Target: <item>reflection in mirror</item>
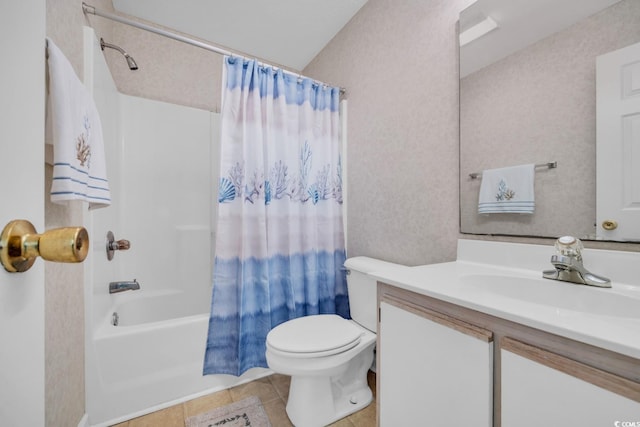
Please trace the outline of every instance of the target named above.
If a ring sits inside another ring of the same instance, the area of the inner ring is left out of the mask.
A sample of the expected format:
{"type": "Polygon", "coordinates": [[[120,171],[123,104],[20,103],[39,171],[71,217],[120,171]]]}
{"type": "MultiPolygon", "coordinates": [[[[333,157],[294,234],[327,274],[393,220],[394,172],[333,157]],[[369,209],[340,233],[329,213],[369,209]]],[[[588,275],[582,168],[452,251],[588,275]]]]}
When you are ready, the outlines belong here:
{"type": "Polygon", "coordinates": [[[597,132],[596,168],[597,172],[597,200],[596,219],[598,235],[613,240],[640,241],[640,43],[636,43],[598,57],[596,66],[597,132]]]}
{"type": "Polygon", "coordinates": [[[596,57],[640,41],[640,0],[479,0],[460,14],[460,30],[463,44],[460,48],[460,200],[462,233],[552,237],[572,235],[585,239],[595,239],[600,227],[596,222],[596,57]],[[535,174],[535,210],[533,214],[478,214],[478,198],[481,179],[471,179],[470,174],[494,168],[557,161],[557,169],[537,168],[535,174]],[[494,29],[487,17],[495,22],[494,29]]]}

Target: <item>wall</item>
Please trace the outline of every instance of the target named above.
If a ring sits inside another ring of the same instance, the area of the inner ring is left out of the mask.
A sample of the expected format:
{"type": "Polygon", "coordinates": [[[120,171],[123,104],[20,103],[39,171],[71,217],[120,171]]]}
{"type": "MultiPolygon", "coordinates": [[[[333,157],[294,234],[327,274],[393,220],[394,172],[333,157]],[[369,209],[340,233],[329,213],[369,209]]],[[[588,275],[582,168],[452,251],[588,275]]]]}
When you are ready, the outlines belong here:
{"type": "MultiPolygon", "coordinates": [[[[366,255],[409,264],[433,263],[454,259],[458,232],[458,89],[456,24],[459,12],[469,0],[407,1],[399,5],[389,0],[370,0],[363,8],[306,69],[305,73],[324,81],[346,87],[349,104],[349,150],[348,154],[349,186],[349,256],[366,255]]],[[[112,42],[121,46],[136,59],[140,69],[132,73],[117,52],[106,52],[119,92],[205,109],[219,112],[221,56],[125,25],[114,24],[112,42]]],[[[98,17],[90,17],[92,24],[104,20],[98,17]]]]}
{"type": "MultiPolygon", "coordinates": [[[[85,413],[84,372],[84,274],[85,264],[61,264],[46,262],[45,267],[45,424],[49,426],[71,426],[78,425],[85,413]]],[[[82,1],[72,0],[46,0],[46,33],[63,52],[70,62],[79,78],[83,78],[83,27],[86,23],[81,7],[82,1]]],[[[48,195],[51,186],[52,166],[46,164],[44,185],[45,203],[45,229],[83,224],[86,205],[78,202],[64,206],[51,203],[48,195]]],[[[113,10],[110,0],[98,0],[91,3],[107,10],[113,10]]],[[[97,23],[103,34],[111,34],[109,23],[97,23]]],[[[93,240],[97,236],[89,236],[93,240]]]]}
{"type": "MultiPolygon", "coordinates": [[[[113,23],[113,33],[111,42],[120,46],[135,59],[139,67],[137,71],[131,72],[120,54],[112,50],[105,51],[114,80],[120,93],[188,106],[220,113],[223,56],[200,48],[143,30],[119,23],[113,23]]],[[[134,17],[127,16],[135,21],[142,22],[154,27],[162,29],[166,27],[134,17]]],[[[171,32],[183,35],[216,46],[210,41],[198,39],[192,35],[181,33],[173,29],[167,29],[171,32]]],[[[90,17],[92,25],[105,20],[99,17],[90,17]]],[[[224,46],[220,46],[228,51],[235,52],[224,46]]],[[[100,37],[100,31],[96,30],[100,37]]]]}
{"type": "MultiPolygon", "coordinates": [[[[122,155],[112,166],[120,174],[125,185],[114,197],[120,203],[121,235],[130,240],[132,246],[129,252],[119,254],[112,262],[122,265],[122,276],[113,280],[138,280],[145,292],[162,291],[184,292],[191,297],[192,314],[208,313],[210,307],[212,262],[211,243],[212,206],[217,191],[218,161],[217,151],[219,127],[212,123],[218,115],[203,110],[128,96],[119,96],[122,155]]],[[[108,296],[105,284],[98,283],[95,294],[108,296]]]]}
{"type": "MultiPolygon", "coordinates": [[[[113,50],[106,50],[105,55],[108,60],[113,77],[120,93],[203,109],[216,112],[220,112],[220,105],[222,78],[222,56],[199,48],[123,24],[114,23],[114,30],[111,43],[121,46],[126,51],[136,60],[139,69],[133,72],[127,66],[121,54],[113,50]]],[[[104,18],[91,17],[92,25],[104,20],[104,18]]],[[[98,36],[102,35],[97,30],[98,36]]]]}
{"type": "MultiPolygon", "coordinates": [[[[454,259],[457,238],[520,242],[552,246],[553,239],[502,236],[459,234],[458,229],[459,218],[458,185],[458,112],[459,104],[456,24],[459,12],[471,2],[465,1],[409,1],[399,4],[390,0],[370,0],[352,20],[304,70],[305,74],[346,87],[349,104],[348,140],[349,208],[349,256],[367,255],[410,264],[441,262],[454,259]],[[386,84],[394,85],[396,92],[383,88],[386,84]],[[402,78],[398,83],[394,77],[397,71],[402,78]]],[[[586,241],[585,247],[640,252],[640,244],[586,241]]]]}
{"type": "Polygon", "coordinates": [[[304,71],[310,76],[346,87],[349,104],[348,137],[348,163],[349,197],[348,214],[348,256],[365,255],[413,265],[454,260],[458,233],[458,98],[457,23],[459,11],[470,2],[459,0],[412,0],[399,2],[391,0],[370,0],[304,71]]]}

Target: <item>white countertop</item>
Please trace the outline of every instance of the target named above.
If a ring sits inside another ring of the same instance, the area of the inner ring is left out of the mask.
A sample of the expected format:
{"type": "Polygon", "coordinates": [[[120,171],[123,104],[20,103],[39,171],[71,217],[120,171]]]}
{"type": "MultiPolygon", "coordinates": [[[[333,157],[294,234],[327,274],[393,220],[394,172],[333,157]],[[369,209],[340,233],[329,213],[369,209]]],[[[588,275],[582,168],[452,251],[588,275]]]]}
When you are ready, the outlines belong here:
{"type": "Polygon", "coordinates": [[[640,253],[594,250],[585,250],[583,254],[585,267],[592,272],[612,279],[612,288],[600,288],[557,281],[542,278],[542,270],[552,269],[549,259],[555,253],[553,247],[512,243],[459,240],[458,260],[453,262],[413,267],[394,266],[370,273],[380,281],[401,288],[501,318],[640,359],[640,285],[640,253]]]}

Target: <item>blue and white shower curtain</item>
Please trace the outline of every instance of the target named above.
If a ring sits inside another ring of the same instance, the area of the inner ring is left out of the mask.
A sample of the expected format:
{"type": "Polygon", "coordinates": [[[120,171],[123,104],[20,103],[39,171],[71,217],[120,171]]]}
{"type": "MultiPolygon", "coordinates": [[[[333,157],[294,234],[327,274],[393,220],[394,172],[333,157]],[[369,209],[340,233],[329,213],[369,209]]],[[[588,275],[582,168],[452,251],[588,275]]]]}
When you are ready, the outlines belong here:
{"type": "Polygon", "coordinates": [[[349,318],[349,310],[345,274],[342,268],[346,256],[342,220],[342,174],[340,138],[339,89],[320,85],[308,79],[300,79],[249,60],[225,57],[226,78],[222,110],[221,175],[219,185],[217,235],[211,313],[203,373],[240,375],[251,367],[266,367],[265,349],[266,335],[272,328],[289,319],[312,314],[335,313],[349,318]]]}

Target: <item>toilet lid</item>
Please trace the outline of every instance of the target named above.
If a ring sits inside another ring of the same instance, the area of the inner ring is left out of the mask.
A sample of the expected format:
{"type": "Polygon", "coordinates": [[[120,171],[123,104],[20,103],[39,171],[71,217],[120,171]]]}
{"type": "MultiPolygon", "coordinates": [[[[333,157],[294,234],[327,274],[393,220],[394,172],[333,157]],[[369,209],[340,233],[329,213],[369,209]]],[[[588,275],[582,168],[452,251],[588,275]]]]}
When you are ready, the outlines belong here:
{"type": "Polygon", "coordinates": [[[288,353],[298,353],[305,354],[314,353],[333,354],[348,350],[358,344],[362,335],[363,331],[351,322],[337,315],[329,314],[300,317],[283,323],[270,331],[267,337],[267,345],[276,350],[288,353]]]}

